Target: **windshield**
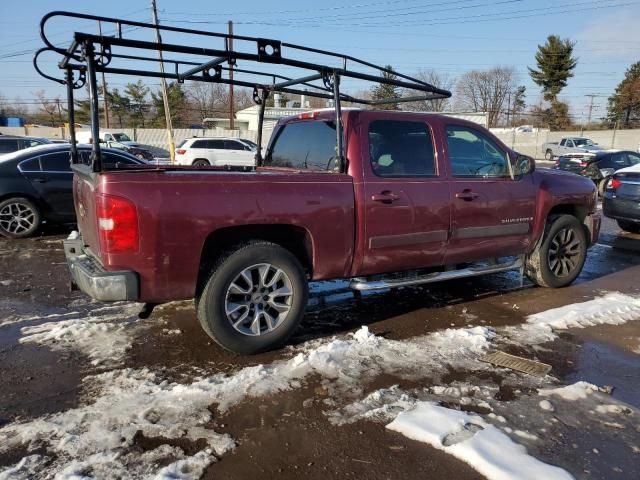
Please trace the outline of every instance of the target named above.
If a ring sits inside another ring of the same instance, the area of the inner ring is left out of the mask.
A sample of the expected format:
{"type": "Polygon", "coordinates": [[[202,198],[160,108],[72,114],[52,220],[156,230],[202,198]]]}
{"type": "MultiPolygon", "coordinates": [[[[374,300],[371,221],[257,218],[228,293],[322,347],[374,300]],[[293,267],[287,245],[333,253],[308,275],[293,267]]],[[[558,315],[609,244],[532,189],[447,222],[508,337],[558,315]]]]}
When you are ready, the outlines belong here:
{"type": "Polygon", "coordinates": [[[240,139],[241,142],[249,146],[253,151],[257,150],[257,145],[255,142],[245,139],[240,139]]]}
{"type": "Polygon", "coordinates": [[[574,139],[574,142],[575,146],[579,147],[584,146],[590,146],[595,144],[589,139],[583,138],[576,138],[578,139],[574,139]]]}
{"type": "Polygon", "coordinates": [[[123,133],[114,133],[112,135],[115,140],[119,142],[130,141],[131,141],[130,137],[123,133]]]}

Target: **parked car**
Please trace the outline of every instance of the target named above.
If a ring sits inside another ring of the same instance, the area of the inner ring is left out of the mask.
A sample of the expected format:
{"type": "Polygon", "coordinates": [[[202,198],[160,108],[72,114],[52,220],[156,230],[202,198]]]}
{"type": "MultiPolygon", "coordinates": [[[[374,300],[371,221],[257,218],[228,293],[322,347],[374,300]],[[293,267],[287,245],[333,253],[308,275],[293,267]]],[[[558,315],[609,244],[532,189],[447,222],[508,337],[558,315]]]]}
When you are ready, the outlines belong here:
{"type": "Polygon", "coordinates": [[[150,150],[141,147],[124,144],[120,142],[114,141],[100,141],[108,148],[110,148],[124,151],[143,160],[150,161],[154,160],[154,156],[150,150]]]}
{"type": "Polygon", "coordinates": [[[194,137],[185,140],[179,143],[175,152],[175,159],[177,164],[183,165],[206,166],[245,166],[250,167],[255,165],[255,156],[257,149],[257,145],[252,142],[236,138],[216,138],[194,137]]]}
{"type": "Polygon", "coordinates": [[[485,129],[471,122],[439,115],[352,109],[343,111],[344,138],[349,167],[343,172],[336,154],[335,112],[325,110],[279,120],[265,154],[264,166],[250,172],[157,166],[153,171],[97,172],[85,165],[74,165],[75,185],[79,233],[64,242],[73,282],[90,296],[103,301],[132,300],[152,304],[196,297],[198,317],[204,330],[223,347],[246,355],[279,346],[293,333],[305,312],[309,281],[350,277],[352,288],[359,291],[419,284],[520,268],[539,286],[562,287],[571,283],[583,269],[587,248],[597,240],[600,224],[594,183],[585,178],[552,169],[536,169],[534,159],[515,153],[485,129]]]}
{"type": "Polygon", "coordinates": [[[30,137],[22,136],[2,135],[0,138],[0,155],[13,152],[27,148],[40,145],[49,144],[52,142],[46,138],[30,137]]]}
{"type": "Polygon", "coordinates": [[[603,212],[605,216],[616,220],[620,228],[626,231],[634,233],[640,233],[640,162],[634,165],[620,170],[615,173],[608,182],[606,188],[603,199],[603,212]]]}
{"type": "MultiPolygon", "coordinates": [[[[100,136],[99,141],[109,148],[113,148],[123,150],[141,159],[150,161],[154,159],[154,156],[150,150],[144,146],[132,140],[125,133],[111,132],[100,130],[100,136]]],[[[92,140],[90,131],[80,131],[76,133],[76,142],[79,144],[86,144],[90,145],[92,140]]]]}
{"type": "MultiPolygon", "coordinates": [[[[0,157],[0,235],[11,238],[27,237],[34,234],[42,223],[74,223],[76,217],[73,203],[72,184],[73,175],[70,166],[70,144],[48,144],[18,151],[0,157]]],[[[106,168],[112,169],[122,165],[134,165],[146,163],[124,152],[110,149],[103,149],[103,157],[106,168]]],[[[88,164],[90,151],[89,146],[79,146],[79,153],[88,164]]]]}
{"type": "Polygon", "coordinates": [[[618,170],[640,163],[640,154],[630,151],[618,151],[608,150],[590,154],[567,154],[562,156],[556,161],[555,168],[572,172],[586,177],[592,179],[597,186],[600,196],[604,193],[605,187],[610,177],[618,170]]]}
{"type": "Polygon", "coordinates": [[[559,142],[547,142],[542,145],[542,150],[545,154],[546,160],[551,160],[562,155],[570,153],[596,153],[604,149],[588,138],[580,137],[565,137],[559,142]]]}

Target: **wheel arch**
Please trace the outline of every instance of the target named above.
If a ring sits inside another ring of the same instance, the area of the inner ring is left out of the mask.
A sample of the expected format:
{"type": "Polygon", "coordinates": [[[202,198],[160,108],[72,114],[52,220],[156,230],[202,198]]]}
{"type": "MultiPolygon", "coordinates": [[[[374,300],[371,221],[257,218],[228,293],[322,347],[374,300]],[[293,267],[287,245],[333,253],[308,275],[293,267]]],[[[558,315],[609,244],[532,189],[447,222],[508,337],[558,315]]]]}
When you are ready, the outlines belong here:
{"type": "Polygon", "coordinates": [[[309,231],[301,226],[286,224],[254,224],[248,225],[225,227],[210,233],[204,241],[201,253],[196,290],[196,298],[201,294],[211,269],[222,253],[235,245],[251,240],[260,240],[274,243],[286,249],[296,257],[309,277],[313,275],[313,266],[314,250],[312,237],[309,231]]]}

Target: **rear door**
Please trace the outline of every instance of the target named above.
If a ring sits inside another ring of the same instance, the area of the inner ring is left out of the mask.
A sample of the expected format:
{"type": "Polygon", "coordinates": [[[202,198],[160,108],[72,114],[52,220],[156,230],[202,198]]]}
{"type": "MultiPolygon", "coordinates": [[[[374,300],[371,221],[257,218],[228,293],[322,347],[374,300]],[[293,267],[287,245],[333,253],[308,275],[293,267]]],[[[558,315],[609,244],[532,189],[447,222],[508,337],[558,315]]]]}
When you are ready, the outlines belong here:
{"type": "Polygon", "coordinates": [[[371,274],[414,269],[442,264],[446,246],[450,221],[449,188],[445,173],[437,165],[433,130],[427,122],[412,115],[401,117],[396,113],[385,119],[383,113],[362,114],[361,141],[362,163],[364,178],[362,201],[364,205],[364,232],[359,241],[365,243],[358,249],[364,253],[361,265],[356,269],[358,274],[371,274]]]}
{"type": "Polygon", "coordinates": [[[220,166],[225,165],[225,159],[227,156],[225,151],[225,147],[224,140],[220,139],[211,139],[207,141],[207,156],[211,164],[211,165],[220,166]]]}
{"type": "Polygon", "coordinates": [[[71,220],[75,217],[72,190],[72,181],[73,175],[70,166],[70,158],[68,151],[45,154],[40,156],[41,172],[30,172],[25,174],[46,204],[53,215],[61,219],[71,220]]]}
{"type": "Polygon", "coordinates": [[[233,162],[229,165],[252,166],[255,164],[255,154],[247,145],[235,140],[225,140],[224,142],[226,153],[229,153],[228,161],[233,162]]]}
{"type": "Polygon", "coordinates": [[[455,264],[468,261],[511,255],[522,252],[528,244],[530,231],[534,217],[536,192],[531,174],[521,175],[512,179],[509,173],[507,150],[486,132],[464,125],[451,123],[446,126],[446,143],[451,175],[451,236],[445,258],[446,264],[455,264]]]}

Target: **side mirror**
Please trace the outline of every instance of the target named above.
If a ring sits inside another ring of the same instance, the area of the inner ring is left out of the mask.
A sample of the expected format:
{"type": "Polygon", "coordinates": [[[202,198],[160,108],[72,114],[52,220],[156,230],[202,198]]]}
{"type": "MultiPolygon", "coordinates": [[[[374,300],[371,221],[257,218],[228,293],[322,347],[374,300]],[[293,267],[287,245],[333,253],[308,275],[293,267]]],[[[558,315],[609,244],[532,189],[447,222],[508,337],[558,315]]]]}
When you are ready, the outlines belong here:
{"type": "Polygon", "coordinates": [[[517,175],[529,174],[535,171],[535,160],[531,157],[524,155],[519,154],[516,158],[514,165],[514,174],[517,175]]]}

